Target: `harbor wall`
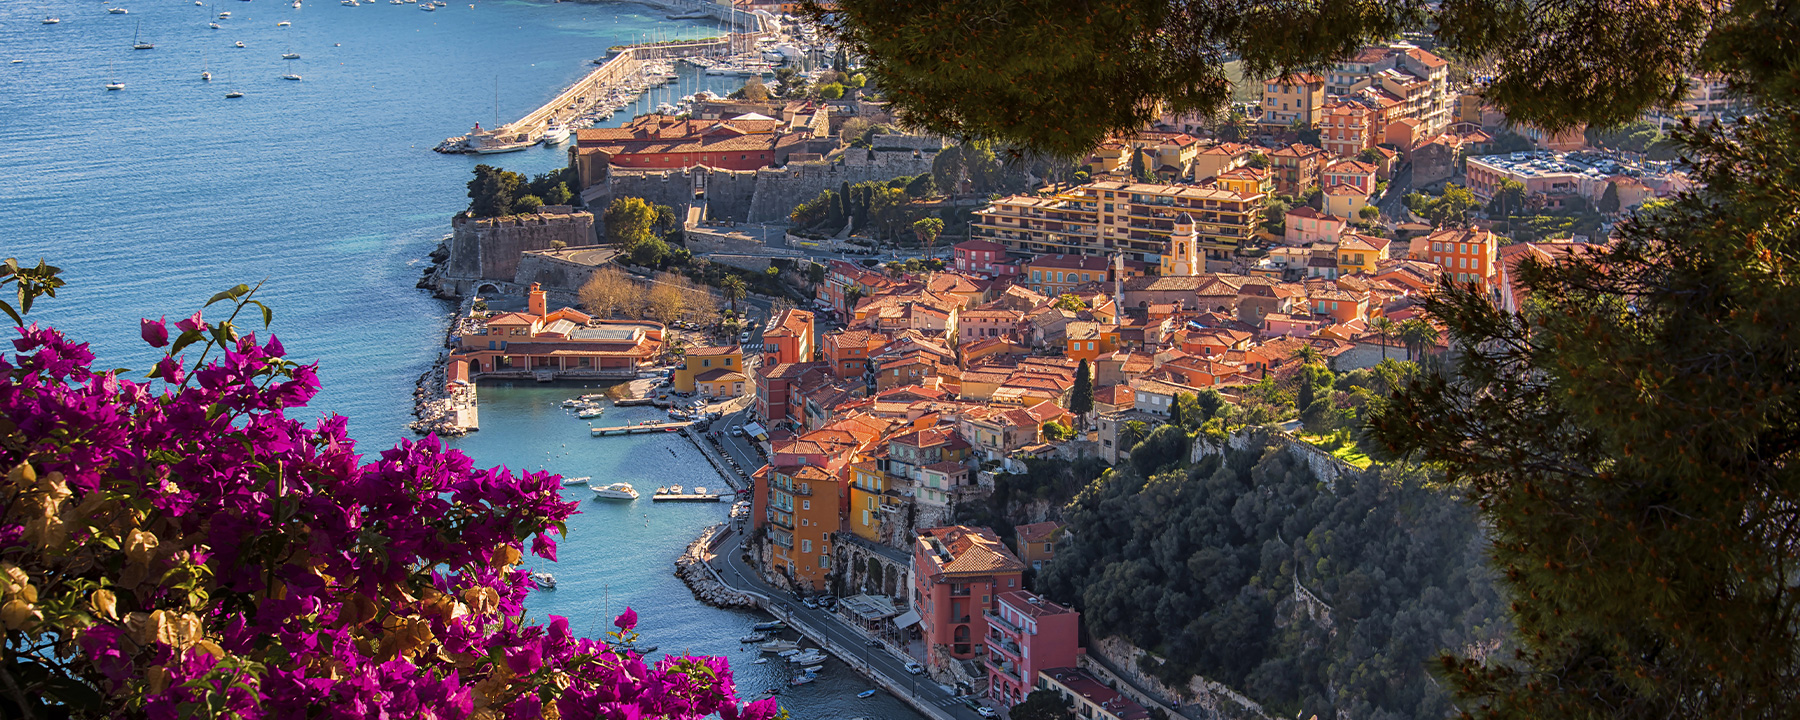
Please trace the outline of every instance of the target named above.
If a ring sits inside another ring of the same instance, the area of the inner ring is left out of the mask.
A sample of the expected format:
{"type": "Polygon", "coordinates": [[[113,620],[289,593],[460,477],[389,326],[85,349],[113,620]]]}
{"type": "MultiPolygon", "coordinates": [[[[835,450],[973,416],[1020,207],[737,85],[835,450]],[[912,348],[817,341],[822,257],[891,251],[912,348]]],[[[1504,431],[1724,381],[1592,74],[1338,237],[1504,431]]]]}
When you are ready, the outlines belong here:
{"type": "Polygon", "coordinates": [[[512,281],[517,274],[522,254],[527,251],[552,249],[554,243],[560,242],[567,246],[595,244],[594,215],[585,211],[572,210],[566,206],[548,206],[537,214],[481,219],[460,218],[453,220],[453,232],[447,244],[449,253],[440,276],[458,279],[512,281]]]}
{"type": "Polygon", "coordinates": [[[786,222],[795,207],[825,190],[867,181],[880,181],[928,172],[938,152],[944,147],[944,139],[934,136],[877,135],[874,149],[848,148],[828,160],[792,162],[781,168],[765,168],[752,171],[724,170],[698,166],[683,169],[649,170],[610,168],[596,193],[584,193],[590,207],[607,207],[615,197],[638,197],[652,203],[683,209],[701,194],[706,204],[706,220],[714,222],[728,221],[758,223],[786,222]]]}

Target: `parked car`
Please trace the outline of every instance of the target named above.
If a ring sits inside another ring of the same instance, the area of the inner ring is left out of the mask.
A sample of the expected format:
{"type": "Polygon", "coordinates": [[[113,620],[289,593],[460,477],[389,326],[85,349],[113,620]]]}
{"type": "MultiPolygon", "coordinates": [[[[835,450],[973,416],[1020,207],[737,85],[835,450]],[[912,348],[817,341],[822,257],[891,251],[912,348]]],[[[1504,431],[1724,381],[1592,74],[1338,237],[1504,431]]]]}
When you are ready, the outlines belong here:
{"type": "Polygon", "coordinates": [[[917,675],[922,673],[924,670],[923,666],[915,662],[908,662],[905,666],[906,671],[911,674],[917,675]]]}
{"type": "Polygon", "coordinates": [[[872,638],[865,641],[865,645],[869,647],[881,647],[881,642],[877,639],[872,638]]]}
{"type": "Polygon", "coordinates": [[[979,706],[974,709],[981,716],[987,718],[992,718],[999,716],[994,708],[986,706],[979,706]]]}
{"type": "Polygon", "coordinates": [[[741,426],[739,427],[734,427],[732,430],[732,435],[735,437],[742,437],[746,434],[741,426]]]}
{"type": "Polygon", "coordinates": [[[744,331],[740,333],[739,340],[740,343],[746,343],[749,341],[752,334],[751,331],[744,331]]]}
{"type": "Polygon", "coordinates": [[[813,599],[809,597],[802,602],[807,608],[812,609],[817,609],[819,606],[817,602],[813,599]]]}

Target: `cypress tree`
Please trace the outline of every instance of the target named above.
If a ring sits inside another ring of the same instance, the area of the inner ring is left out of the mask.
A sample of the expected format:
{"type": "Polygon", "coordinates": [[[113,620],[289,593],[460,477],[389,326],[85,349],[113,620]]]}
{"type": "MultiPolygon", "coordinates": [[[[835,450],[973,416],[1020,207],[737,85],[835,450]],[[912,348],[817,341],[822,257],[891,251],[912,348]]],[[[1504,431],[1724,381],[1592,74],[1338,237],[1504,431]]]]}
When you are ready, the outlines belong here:
{"type": "Polygon", "coordinates": [[[1079,364],[1076,373],[1069,403],[1069,410],[1082,418],[1084,428],[1086,416],[1092,412],[1094,403],[1094,390],[1089,363],[1086,359],[1082,359],[1079,364]]]}

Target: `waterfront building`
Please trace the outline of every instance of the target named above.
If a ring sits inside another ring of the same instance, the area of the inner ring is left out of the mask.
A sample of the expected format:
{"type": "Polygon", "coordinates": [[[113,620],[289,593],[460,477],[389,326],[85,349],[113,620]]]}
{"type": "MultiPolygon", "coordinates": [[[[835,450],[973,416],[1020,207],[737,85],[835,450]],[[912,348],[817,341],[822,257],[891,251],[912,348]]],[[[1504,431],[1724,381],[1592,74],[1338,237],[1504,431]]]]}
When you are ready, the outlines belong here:
{"type": "Polygon", "coordinates": [[[1008,708],[1024,700],[1034,688],[1034,678],[1044,669],[1075,667],[1082,652],[1079,643],[1079,613],[1025,590],[1000,593],[996,609],[983,611],[988,626],[987,651],[983,659],[989,675],[988,697],[998,708],[1008,708]]]}
{"type": "Polygon", "coordinates": [[[1177,184],[1153,184],[1101,181],[1071,188],[1048,197],[1025,195],[1003,198],[977,212],[972,228],[976,237],[999,243],[1011,251],[1025,256],[1062,255],[1108,256],[1121,253],[1125,259],[1159,264],[1178,213],[1187,212],[1195,222],[1200,245],[1209,267],[1227,270],[1240,243],[1254,235],[1265,195],[1247,195],[1217,188],[1177,184]]]}
{"type": "Polygon", "coordinates": [[[804,465],[771,467],[767,477],[769,488],[769,532],[772,543],[772,569],[785,574],[795,583],[816,591],[825,589],[832,562],[831,546],[833,534],[840,530],[840,500],[842,496],[838,470],[842,469],[844,463],[836,462],[829,466],[804,465]]]}
{"type": "Polygon", "coordinates": [[[950,661],[974,658],[987,644],[987,624],[984,612],[997,609],[999,594],[1019,590],[1024,565],[989,529],[962,526],[921,529],[913,545],[913,569],[912,606],[919,615],[920,628],[927,649],[926,666],[940,672],[950,661]]]}
{"type": "Polygon", "coordinates": [[[635,377],[639,368],[651,362],[662,350],[665,328],[659,323],[648,321],[619,322],[593,319],[571,307],[548,311],[546,293],[534,282],[529,292],[527,312],[477,313],[460,324],[451,363],[463,363],[471,377],[487,374],[528,376],[539,372],[572,377],[621,378],[635,377]]]}
{"type": "Polygon", "coordinates": [[[1043,670],[1037,674],[1036,689],[1047,690],[1057,693],[1074,712],[1075,716],[1087,720],[1147,720],[1151,716],[1143,706],[1103,683],[1084,670],[1070,666],[1043,670]]]}
{"type": "Polygon", "coordinates": [[[902,512],[904,507],[911,499],[910,484],[896,481],[881,470],[879,459],[871,457],[859,459],[850,465],[849,511],[846,523],[853,534],[874,543],[883,543],[885,536],[884,524],[896,513],[902,512]]]}
{"type": "Polygon", "coordinates": [[[677,392],[696,392],[718,398],[736,397],[743,394],[745,381],[741,348],[737,345],[690,348],[685,353],[682,366],[672,372],[671,385],[677,392]]]}
{"type": "Polygon", "coordinates": [[[808,362],[814,360],[815,338],[814,314],[809,311],[791,308],[782,311],[763,333],[763,346],[764,362],[769,365],[808,362]]]}

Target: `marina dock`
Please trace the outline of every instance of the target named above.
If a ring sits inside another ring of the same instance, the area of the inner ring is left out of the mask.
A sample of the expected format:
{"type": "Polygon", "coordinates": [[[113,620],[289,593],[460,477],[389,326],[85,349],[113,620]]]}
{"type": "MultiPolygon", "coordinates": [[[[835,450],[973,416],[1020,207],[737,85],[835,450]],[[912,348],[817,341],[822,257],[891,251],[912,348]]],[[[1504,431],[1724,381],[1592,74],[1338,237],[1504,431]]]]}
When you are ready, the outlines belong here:
{"type": "Polygon", "coordinates": [[[717,503],[728,499],[730,497],[720,494],[653,494],[651,498],[652,502],[706,502],[717,503]]]}
{"type": "Polygon", "coordinates": [[[691,421],[676,421],[672,422],[590,428],[591,435],[595,437],[654,433],[659,432],[676,432],[689,425],[691,421]]]}

